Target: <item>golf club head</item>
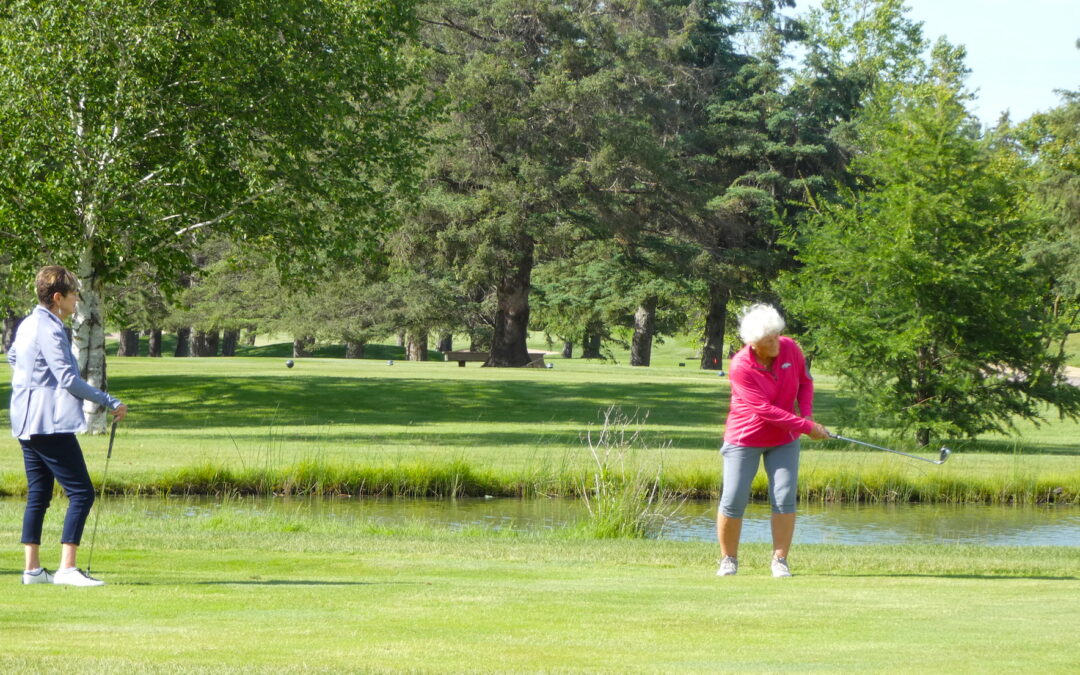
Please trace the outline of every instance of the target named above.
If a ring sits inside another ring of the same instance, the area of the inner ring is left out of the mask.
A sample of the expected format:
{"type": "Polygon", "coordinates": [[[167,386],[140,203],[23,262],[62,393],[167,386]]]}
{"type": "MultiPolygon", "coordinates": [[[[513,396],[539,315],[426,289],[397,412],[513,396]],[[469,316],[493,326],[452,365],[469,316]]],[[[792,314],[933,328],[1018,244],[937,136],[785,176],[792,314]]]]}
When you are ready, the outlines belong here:
{"type": "Polygon", "coordinates": [[[948,447],[942,446],[940,450],[940,455],[939,459],[937,463],[942,465],[950,456],[952,451],[948,447]]]}

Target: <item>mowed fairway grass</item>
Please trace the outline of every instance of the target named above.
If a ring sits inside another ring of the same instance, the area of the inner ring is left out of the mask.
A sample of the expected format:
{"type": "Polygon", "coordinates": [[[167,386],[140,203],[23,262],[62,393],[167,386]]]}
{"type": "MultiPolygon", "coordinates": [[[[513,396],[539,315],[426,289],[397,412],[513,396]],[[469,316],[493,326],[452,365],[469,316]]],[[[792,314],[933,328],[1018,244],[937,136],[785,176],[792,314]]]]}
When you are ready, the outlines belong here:
{"type": "MultiPolygon", "coordinates": [[[[550,533],[536,535],[437,530],[420,523],[397,528],[313,518],[301,511],[271,518],[253,518],[242,508],[224,508],[211,518],[149,519],[137,503],[112,503],[93,567],[110,585],[96,589],[17,585],[18,555],[11,550],[0,563],[8,588],[0,597],[0,668],[4,672],[471,672],[1074,672],[1080,651],[1073,637],[1080,618],[1080,551],[1068,547],[1036,549],[933,546],[877,547],[799,546],[792,558],[798,576],[788,580],[768,577],[766,547],[746,544],[739,577],[714,577],[714,546],[701,543],[640,540],[583,540],[550,533]]],[[[16,542],[18,505],[6,502],[0,535],[16,542]]]]}
{"type": "MultiPolygon", "coordinates": [[[[21,505],[17,498],[0,502],[0,579],[0,672],[776,672],[1074,672],[1080,653],[1074,636],[1080,621],[1080,547],[866,546],[799,545],[796,532],[792,580],[768,577],[768,548],[757,543],[743,546],[739,577],[715,578],[716,546],[709,543],[589,538],[574,530],[530,532],[447,529],[423,522],[392,526],[373,521],[328,518],[305,508],[259,516],[227,492],[211,517],[162,519],[133,499],[109,500],[103,512],[92,570],[110,583],[98,589],[19,585],[21,505]]],[[[728,396],[727,380],[676,357],[650,369],[553,359],[553,370],[498,370],[452,364],[302,359],[290,371],[279,358],[181,359],[109,359],[110,388],[133,408],[117,435],[108,481],[131,491],[143,484],[183,488],[179,476],[321,464],[343,472],[374,466],[405,467],[418,474],[449,465],[468,467],[499,485],[517,477],[555,486],[588,472],[590,457],[581,437],[600,428],[603,411],[613,405],[640,417],[646,442],[636,461],[660,461],[673,479],[714,484],[719,478],[718,443],[728,396]]],[[[957,454],[941,467],[839,445],[806,443],[804,480],[868,483],[885,476],[913,486],[932,485],[947,500],[1008,488],[1073,504],[1080,489],[1080,425],[1056,421],[1038,428],[1024,423],[1018,435],[952,444],[957,454]]],[[[17,443],[0,455],[0,489],[18,498],[25,489],[17,443]]],[[[829,377],[819,376],[818,417],[829,426],[848,406],[829,377]]],[[[92,475],[102,477],[106,438],[82,437],[92,475]]],[[[55,542],[66,502],[58,496],[46,526],[46,539],[55,542]]],[[[46,566],[55,564],[56,551],[46,545],[46,566]]]]}
{"type": "MultiPolygon", "coordinates": [[[[459,489],[472,494],[566,494],[592,468],[586,440],[603,426],[603,412],[614,405],[639,422],[629,429],[641,431],[637,463],[663,463],[665,480],[675,489],[710,498],[718,491],[720,472],[718,449],[729,393],[728,378],[692,366],[643,368],[555,359],[553,369],[492,369],[441,362],[387,362],[373,360],[301,359],[289,370],[279,358],[247,357],[206,359],[111,358],[109,362],[110,389],[131,406],[132,413],[118,431],[110,481],[116,490],[154,492],[229,491],[230,477],[255,476],[243,490],[268,482],[294,482],[297,475],[315,474],[302,488],[308,492],[326,483],[342,483],[347,492],[445,494],[445,488],[423,486],[423,477],[467,472],[459,489]],[[421,484],[414,493],[402,482],[421,484]],[[385,474],[363,474],[377,468],[385,474]]],[[[834,441],[806,442],[801,471],[807,498],[912,498],[947,501],[1044,501],[1080,503],[1080,423],[1056,420],[1041,426],[1021,422],[1019,435],[949,443],[956,453],[942,468],[834,441]]],[[[834,429],[852,403],[838,395],[833,378],[818,375],[815,417],[834,429]]],[[[16,496],[25,490],[18,448],[0,456],[0,492],[16,496]]],[[[92,474],[100,474],[107,438],[83,437],[92,474]]],[[[849,434],[914,452],[911,440],[878,436],[873,431],[841,428],[849,434]]],[[[0,386],[0,401],[8,398],[8,380],[0,386]]],[[[0,423],[8,424],[4,407],[0,423]]]]}

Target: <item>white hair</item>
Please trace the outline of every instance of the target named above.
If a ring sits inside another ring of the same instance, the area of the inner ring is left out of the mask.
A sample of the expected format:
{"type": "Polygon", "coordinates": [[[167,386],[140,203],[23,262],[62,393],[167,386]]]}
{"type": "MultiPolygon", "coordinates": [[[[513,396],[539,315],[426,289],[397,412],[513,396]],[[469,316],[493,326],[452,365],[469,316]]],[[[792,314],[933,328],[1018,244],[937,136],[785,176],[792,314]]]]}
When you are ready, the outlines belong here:
{"type": "Polygon", "coordinates": [[[767,304],[754,304],[743,310],[740,322],[739,334],[744,344],[753,344],[767,337],[781,334],[785,327],[785,321],[774,306],[767,304]]]}

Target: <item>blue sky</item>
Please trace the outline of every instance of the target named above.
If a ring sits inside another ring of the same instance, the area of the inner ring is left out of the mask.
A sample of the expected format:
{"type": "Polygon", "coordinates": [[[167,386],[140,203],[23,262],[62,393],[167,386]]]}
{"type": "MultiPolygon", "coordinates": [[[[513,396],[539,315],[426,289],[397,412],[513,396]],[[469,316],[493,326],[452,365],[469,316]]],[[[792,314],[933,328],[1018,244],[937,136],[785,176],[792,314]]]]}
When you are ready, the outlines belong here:
{"type": "MultiPolygon", "coordinates": [[[[972,106],[972,112],[986,125],[993,125],[1003,111],[1008,110],[1013,121],[1020,121],[1039,111],[1044,111],[1059,104],[1061,100],[1054,89],[1080,90],[1080,50],[1075,46],[1080,34],[1080,0],[905,0],[909,18],[923,23],[924,35],[932,41],[943,35],[951,44],[962,45],[967,49],[967,64],[971,71],[967,85],[979,96],[972,106]]],[[[797,11],[820,4],[812,0],[797,0],[797,11]]]]}

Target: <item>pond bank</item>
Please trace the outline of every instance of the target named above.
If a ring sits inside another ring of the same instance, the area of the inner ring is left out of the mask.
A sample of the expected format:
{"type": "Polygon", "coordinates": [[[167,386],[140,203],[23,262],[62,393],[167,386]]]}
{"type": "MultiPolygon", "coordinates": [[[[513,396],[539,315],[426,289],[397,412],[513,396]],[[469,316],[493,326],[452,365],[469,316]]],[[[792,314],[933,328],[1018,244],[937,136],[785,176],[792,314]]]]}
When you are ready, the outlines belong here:
{"type": "MultiPolygon", "coordinates": [[[[588,492],[596,477],[589,469],[577,468],[517,470],[474,465],[462,460],[418,462],[378,466],[316,462],[302,462],[277,468],[240,468],[207,464],[169,471],[153,476],[112,473],[105,491],[114,495],[214,495],[404,497],[454,498],[473,497],[578,497],[588,492]]],[[[991,473],[974,473],[953,460],[951,467],[923,471],[885,457],[876,462],[807,465],[800,471],[799,496],[804,503],[845,503],[864,504],[897,503],[951,504],[1080,505],[1080,471],[1032,472],[1021,465],[991,473]]],[[[719,498],[720,470],[642,467],[612,472],[606,477],[616,483],[647,477],[650,481],[656,479],[663,492],[681,499],[706,500],[719,498]]],[[[25,495],[25,480],[21,474],[0,475],[0,497],[25,495]]],[[[766,501],[766,480],[760,472],[752,485],[752,499],[766,501]]]]}

